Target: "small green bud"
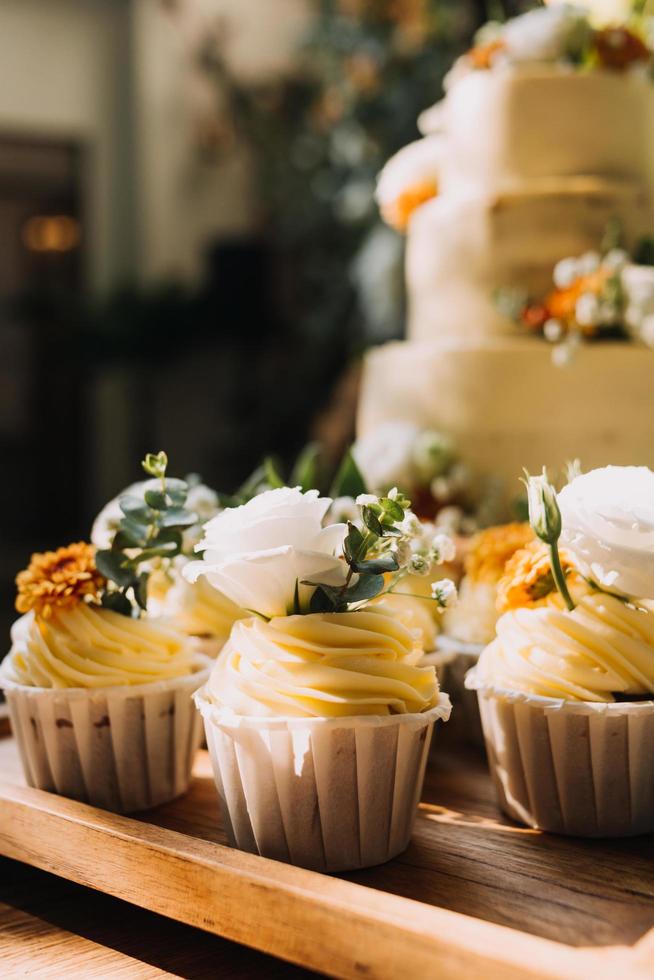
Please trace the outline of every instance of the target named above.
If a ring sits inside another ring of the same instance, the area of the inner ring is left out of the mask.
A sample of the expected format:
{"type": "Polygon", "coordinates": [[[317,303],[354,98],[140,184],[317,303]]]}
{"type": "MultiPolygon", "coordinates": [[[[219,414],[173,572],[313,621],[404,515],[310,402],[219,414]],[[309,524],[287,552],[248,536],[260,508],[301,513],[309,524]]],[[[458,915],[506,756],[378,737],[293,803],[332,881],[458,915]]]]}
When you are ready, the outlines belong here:
{"type": "Polygon", "coordinates": [[[145,458],[142,462],[142,467],[147,474],[156,478],[161,478],[165,475],[168,462],[167,454],[163,450],[156,454],[150,453],[146,454],[145,458]]]}
{"type": "Polygon", "coordinates": [[[525,471],[526,478],[524,482],[527,489],[529,516],[531,526],[538,538],[548,544],[552,544],[558,541],[561,533],[562,522],[555,489],[548,480],[546,469],[544,468],[541,476],[531,476],[525,471]]]}

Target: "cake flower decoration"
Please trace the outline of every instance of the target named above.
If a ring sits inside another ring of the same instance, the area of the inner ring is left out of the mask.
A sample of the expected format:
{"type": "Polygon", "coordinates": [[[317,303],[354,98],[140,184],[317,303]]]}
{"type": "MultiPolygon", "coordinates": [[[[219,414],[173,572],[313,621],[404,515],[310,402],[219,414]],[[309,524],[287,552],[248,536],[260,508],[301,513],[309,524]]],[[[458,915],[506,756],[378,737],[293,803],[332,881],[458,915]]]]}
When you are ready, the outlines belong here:
{"type": "Polygon", "coordinates": [[[562,521],[556,491],[549,481],[545,467],[543,467],[542,475],[532,476],[525,470],[525,485],[527,489],[530,524],[537,537],[549,547],[552,572],[554,582],[570,612],[574,609],[575,605],[569,592],[559,553],[558,543],[562,530],[562,521]]]}
{"type": "MultiPolygon", "coordinates": [[[[366,602],[392,591],[401,578],[410,573],[428,575],[434,563],[439,564],[452,554],[453,544],[440,533],[429,544],[416,540],[416,517],[409,511],[410,501],[394,487],[385,497],[361,493],[356,500],[360,520],[324,525],[333,499],[319,496],[317,489],[304,492],[299,488],[280,487],[263,493],[240,506],[226,510],[205,525],[203,539],[195,548],[203,553],[203,559],[185,566],[183,573],[190,583],[205,575],[210,584],[244,608],[265,619],[289,615],[348,612],[361,608],[366,602]]],[[[453,601],[452,589],[445,587],[433,598],[441,607],[453,601]]]]}

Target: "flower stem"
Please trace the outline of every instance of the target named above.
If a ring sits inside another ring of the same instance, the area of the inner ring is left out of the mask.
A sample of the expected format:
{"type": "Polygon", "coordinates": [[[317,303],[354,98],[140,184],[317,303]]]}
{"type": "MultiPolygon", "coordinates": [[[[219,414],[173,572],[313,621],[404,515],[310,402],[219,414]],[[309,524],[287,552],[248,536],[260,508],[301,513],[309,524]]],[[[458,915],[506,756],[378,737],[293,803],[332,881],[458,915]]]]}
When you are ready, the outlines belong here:
{"type": "Polygon", "coordinates": [[[575,605],[570,594],[562,567],[558,550],[558,545],[557,541],[553,541],[549,546],[550,550],[550,558],[553,577],[558,590],[562,597],[569,611],[574,611],[575,605]]]}

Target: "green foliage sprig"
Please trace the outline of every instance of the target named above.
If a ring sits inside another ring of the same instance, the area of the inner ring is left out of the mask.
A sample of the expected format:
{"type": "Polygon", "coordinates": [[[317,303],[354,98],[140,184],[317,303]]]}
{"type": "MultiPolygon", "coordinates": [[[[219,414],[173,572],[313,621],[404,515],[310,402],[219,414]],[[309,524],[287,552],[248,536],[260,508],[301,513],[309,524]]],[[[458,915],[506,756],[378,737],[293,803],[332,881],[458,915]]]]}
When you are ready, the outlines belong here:
{"type": "Polygon", "coordinates": [[[181,554],[183,549],[183,530],[199,522],[197,515],[185,507],[189,487],[185,481],[166,476],[168,461],[165,451],[156,454],[148,453],[142,463],[143,470],[152,478],[143,484],[142,495],[128,494],[121,497],[118,503],[123,514],[110,548],[96,552],[96,566],[113,586],[105,591],[102,598],[102,606],[127,616],[137,616],[147,608],[148,581],[153,561],[164,559],[170,560],[181,554]]]}
{"type": "Polygon", "coordinates": [[[569,591],[559,555],[558,544],[562,529],[562,521],[555,488],[550,482],[544,466],[542,474],[538,476],[531,476],[525,469],[525,478],[523,482],[527,489],[530,524],[537,537],[549,547],[551,568],[554,582],[570,612],[576,607],[569,591]]]}
{"type": "Polygon", "coordinates": [[[307,582],[302,584],[316,585],[310,604],[310,612],[345,612],[352,606],[378,597],[384,590],[384,573],[399,571],[400,565],[396,554],[389,546],[402,537],[402,530],[399,526],[404,520],[411,502],[398,491],[391,491],[388,497],[375,498],[366,494],[357,500],[361,507],[363,528],[359,528],[353,522],[348,522],[348,532],[343,545],[343,554],[348,567],[345,583],[339,587],[307,582]]]}

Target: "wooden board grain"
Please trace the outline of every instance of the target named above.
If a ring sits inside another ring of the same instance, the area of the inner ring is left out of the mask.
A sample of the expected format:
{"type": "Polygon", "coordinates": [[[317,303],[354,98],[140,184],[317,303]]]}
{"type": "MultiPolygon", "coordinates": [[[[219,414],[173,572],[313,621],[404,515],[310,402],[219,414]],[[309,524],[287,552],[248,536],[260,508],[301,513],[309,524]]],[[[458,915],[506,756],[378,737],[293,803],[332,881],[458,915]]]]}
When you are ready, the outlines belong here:
{"type": "Polygon", "coordinates": [[[7,739],[0,746],[0,772],[6,781],[0,788],[0,852],[168,916],[334,976],[391,978],[408,976],[533,978],[586,977],[654,977],[654,839],[613,842],[581,841],[546,835],[518,827],[499,815],[482,758],[445,746],[430,766],[412,843],[406,854],[384,866],[339,877],[324,876],[226,848],[206,753],[199,754],[191,792],[181,799],[135,819],[122,817],[18,785],[15,746],[7,739]]]}

